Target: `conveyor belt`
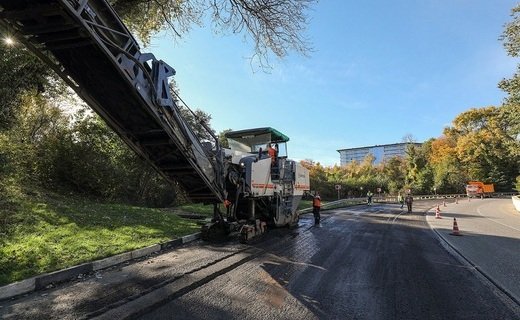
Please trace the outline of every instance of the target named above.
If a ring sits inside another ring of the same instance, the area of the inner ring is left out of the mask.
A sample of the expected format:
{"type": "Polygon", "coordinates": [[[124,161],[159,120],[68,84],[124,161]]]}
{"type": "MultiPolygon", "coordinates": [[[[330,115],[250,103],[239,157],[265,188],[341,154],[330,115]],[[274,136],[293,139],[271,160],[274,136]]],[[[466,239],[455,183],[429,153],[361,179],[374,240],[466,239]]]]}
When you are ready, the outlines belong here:
{"type": "Polygon", "coordinates": [[[103,0],[0,0],[0,24],[56,71],[78,94],[94,110],[116,131],[131,148],[146,159],[166,178],[181,185],[191,200],[205,202],[223,201],[223,181],[221,154],[218,146],[208,147],[209,143],[201,143],[181,115],[170,95],[167,78],[175,73],[173,69],[150,54],[141,53],[137,43],[111,7],[103,0]]]}

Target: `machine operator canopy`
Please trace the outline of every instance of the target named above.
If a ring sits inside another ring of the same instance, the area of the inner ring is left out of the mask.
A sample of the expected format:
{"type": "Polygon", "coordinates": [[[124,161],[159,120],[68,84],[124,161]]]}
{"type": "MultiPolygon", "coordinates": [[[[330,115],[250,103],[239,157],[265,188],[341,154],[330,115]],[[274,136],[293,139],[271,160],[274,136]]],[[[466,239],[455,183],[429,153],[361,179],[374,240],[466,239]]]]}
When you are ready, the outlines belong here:
{"type": "Polygon", "coordinates": [[[243,130],[227,132],[225,135],[228,141],[231,150],[246,152],[258,152],[260,148],[265,151],[268,144],[270,143],[278,145],[280,149],[286,149],[285,143],[289,141],[289,137],[275,129],[270,127],[260,128],[243,130]]]}

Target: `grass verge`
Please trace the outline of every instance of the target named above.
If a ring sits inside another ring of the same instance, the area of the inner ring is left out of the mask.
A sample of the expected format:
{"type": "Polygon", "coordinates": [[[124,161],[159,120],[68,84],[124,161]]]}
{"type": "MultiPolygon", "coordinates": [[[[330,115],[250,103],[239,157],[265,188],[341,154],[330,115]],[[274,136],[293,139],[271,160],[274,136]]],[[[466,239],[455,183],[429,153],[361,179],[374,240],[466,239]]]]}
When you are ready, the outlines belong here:
{"type": "Polygon", "coordinates": [[[46,195],[38,194],[37,196],[25,197],[16,200],[16,205],[0,212],[4,224],[0,236],[0,286],[40,274],[57,270],[169,240],[199,231],[200,227],[195,221],[181,218],[173,214],[156,209],[144,208],[118,204],[106,204],[56,195],[46,195]]]}

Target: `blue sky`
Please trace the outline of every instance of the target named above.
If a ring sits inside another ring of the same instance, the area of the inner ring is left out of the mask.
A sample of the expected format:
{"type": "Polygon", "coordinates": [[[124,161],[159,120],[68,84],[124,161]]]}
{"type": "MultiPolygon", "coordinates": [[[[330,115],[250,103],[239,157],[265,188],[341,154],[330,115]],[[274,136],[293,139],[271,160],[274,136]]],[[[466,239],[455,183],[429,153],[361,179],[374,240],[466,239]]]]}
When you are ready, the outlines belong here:
{"type": "Polygon", "coordinates": [[[209,25],[203,28],[196,27],[177,42],[164,35],[156,37],[150,46],[142,51],[150,51],[176,69],[176,79],[182,98],[193,108],[199,108],[212,115],[211,125],[218,132],[229,128],[234,130],[271,126],[288,135],[291,140],[288,145],[289,157],[296,160],[311,159],[327,166],[339,164],[339,149],[400,142],[405,135],[411,135],[419,142],[442,135],[442,131],[460,113],[474,107],[500,105],[505,95],[497,86],[499,81],[512,75],[518,61],[507,56],[499,40],[504,24],[510,20],[510,10],[518,1],[500,0],[423,0],[419,1],[405,0],[388,1],[382,0],[358,1],[322,0],[308,12],[310,22],[306,35],[315,50],[307,58],[293,52],[283,60],[271,59],[272,69],[267,73],[252,67],[248,58],[253,52],[252,42],[239,35],[223,36],[212,31],[209,25]]]}

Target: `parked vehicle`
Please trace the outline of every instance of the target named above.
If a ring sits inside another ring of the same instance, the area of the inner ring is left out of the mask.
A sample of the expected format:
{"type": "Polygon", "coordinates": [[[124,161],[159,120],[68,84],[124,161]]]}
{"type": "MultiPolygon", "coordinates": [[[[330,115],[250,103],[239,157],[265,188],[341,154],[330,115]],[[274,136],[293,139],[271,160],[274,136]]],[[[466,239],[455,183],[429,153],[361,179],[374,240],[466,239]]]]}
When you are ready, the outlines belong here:
{"type": "Polygon", "coordinates": [[[466,192],[468,197],[481,197],[479,198],[487,197],[491,197],[494,192],[495,192],[493,184],[486,184],[482,182],[478,181],[469,181],[467,185],[466,186],[466,192]]]}

